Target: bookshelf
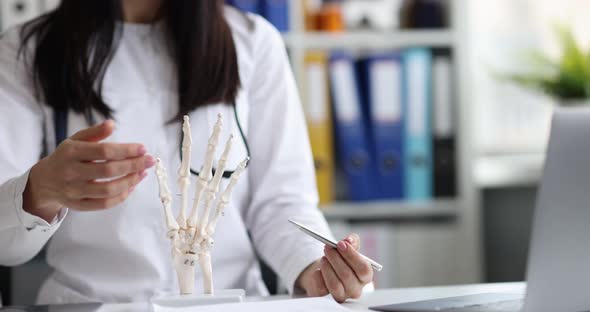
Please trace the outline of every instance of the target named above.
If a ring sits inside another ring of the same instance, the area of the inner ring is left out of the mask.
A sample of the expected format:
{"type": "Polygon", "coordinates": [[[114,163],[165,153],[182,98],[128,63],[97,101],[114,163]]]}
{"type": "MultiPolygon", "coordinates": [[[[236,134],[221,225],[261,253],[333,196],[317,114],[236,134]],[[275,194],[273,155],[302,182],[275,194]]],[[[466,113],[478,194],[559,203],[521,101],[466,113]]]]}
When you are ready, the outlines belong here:
{"type": "Polygon", "coordinates": [[[297,32],[293,32],[283,35],[287,48],[321,49],[350,48],[356,48],[360,46],[370,49],[392,49],[413,46],[419,46],[440,47],[447,48],[453,46],[453,32],[446,30],[401,30],[393,32],[381,32],[359,31],[344,33],[329,33],[317,32],[311,33],[297,32]]]}
{"type": "MultiPolygon", "coordinates": [[[[470,1],[464,0],[449,0],[450,27],[446,29],[424,30],[401,29],[389,32],[377,31],[354,31],[338,33],[306,32],[303,23],[304,18],[300,0],[290,0],[290,13],[291,23],[290,32],[282,34],[290,55],[293,71],[300,86],[304,85],[305,79],[304,73],[306,52],[319,50],[328,51],[334,50],[367,51],[386,51],[418,46],[439,49],[448,49],[452,55],[457,84],[456,89],[457,104],[455,117],[457,129],[458,197],[451,199],[435,199],[423,202],[390,201],[360,202],[336,201],[320,208],[338,236],[342,230],[342,224],[348,225],[355,224],[370,228],[385,223],[393,232],[393,240],[400,244],[407,245],[399,250],[413,250],[412,255],[393,255],[395,263],[399,261],[412,263],[433,250],[440,250],[441,241],[433,240],[431,236],[441,225],[451,229],[451,238],[443,242],[444,257],[452,259],[448,264],[428,267],[425,271],[449,274],[446,278],[440,279],[447,283],[473,283],[482,281],[482,266],[479,201],[479,192],[473,176],[474,151],[472,133],[472,117],[473,111],[469,104],[471,98],[468,66],[469,46],[466,42],[468,37],[467,7],[470,1]],[[424,230],[424,239],[399,239],[407,234],[397,235],[411,224],[424,230]]],[[[399,286],[412,286],[417,284],[411,282],[406,284],[395,284],[399,286]]],[[[350,228],[345,226],[344,232],[350,228]]],[[[434,278],[431,282],[438,283],[434,278]]]]}
{"type": "Polygon", "coordinates": [[[403,221],[422,219],[423,220],[453,220],[457,215],[457,208],[460,202],[453,200],[436,200],[434,201],[416,202],[398,201],[379,201],[363,203],[343,202],[327,205],[321,207],[325,217],[330,221],[335,220],[364,221],[398,220],[403,221]]]}

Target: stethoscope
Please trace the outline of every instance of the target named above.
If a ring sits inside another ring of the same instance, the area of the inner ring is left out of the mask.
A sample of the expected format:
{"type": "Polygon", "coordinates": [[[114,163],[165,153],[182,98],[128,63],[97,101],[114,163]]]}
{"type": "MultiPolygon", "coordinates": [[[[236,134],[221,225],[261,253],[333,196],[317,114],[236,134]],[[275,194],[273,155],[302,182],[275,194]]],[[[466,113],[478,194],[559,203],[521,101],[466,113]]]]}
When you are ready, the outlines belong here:
{"type": "MultiPolygon", "coordinates": [[[[249,160],[251,159],[251,155],[249,145],[242,128],[237,111],[236,107],[235,102],[232,104],[234,115],[241,138],[244,145],[246,149],[248,161],[249,160]]],[[[182,161],[182,143],[184,135],[182,131],[182,126],[180,132],[180,137],[179,152],[181,163],[182,161]]],[[[234,172],[234,170],[229,171],[224,171],[222,178],[230,178],[234,172]]],[[[190,173],[196,176],[199,176],[200,172],[190,168],[190,173]]],[[[216,170],[214,167],[212,170],[212,175],[215,175],[216,170]]],[[[246,164],[246,168],[249,164],[249,161],[246,164]]]]}

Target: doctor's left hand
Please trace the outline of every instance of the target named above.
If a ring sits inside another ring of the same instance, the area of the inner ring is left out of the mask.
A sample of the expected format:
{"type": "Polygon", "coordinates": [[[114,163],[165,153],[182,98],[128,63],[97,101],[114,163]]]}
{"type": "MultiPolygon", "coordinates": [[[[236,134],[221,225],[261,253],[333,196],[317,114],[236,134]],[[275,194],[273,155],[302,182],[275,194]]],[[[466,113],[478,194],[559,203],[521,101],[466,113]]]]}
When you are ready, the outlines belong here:
{"type": "Polygon", "coordinates": [[[339,241],[337,249],[327,246],[324,248],[324,257],[320,260],[311,265],[302,272],[297,281],[296,285],[306,291],[307,295],[315,297],[331,294],[337,302],[343,303],[348,298],[356,299],[360,297],[364,286],[372,282],[373,278],[373,270],[371,266],[359,253],[360,245],[360,237],[356,234],[352,234],[343,240],[339,241]]]}

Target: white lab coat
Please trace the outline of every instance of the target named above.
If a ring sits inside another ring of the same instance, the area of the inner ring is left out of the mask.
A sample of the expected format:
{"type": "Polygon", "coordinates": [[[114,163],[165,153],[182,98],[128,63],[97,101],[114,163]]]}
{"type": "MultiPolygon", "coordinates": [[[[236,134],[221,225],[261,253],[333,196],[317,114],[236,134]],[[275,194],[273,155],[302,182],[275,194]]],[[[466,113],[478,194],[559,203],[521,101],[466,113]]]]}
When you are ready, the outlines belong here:
{"type": "MultiPolygon", "coordinates": [[[[55,145],[51,110],[35,100],[29,70],[16,57],[19,45],[19,28],[7,32],[0,42],[0,265],[16,265],[29,261],[50,239],[46,258],[55,271],[43,286],[38,299],[39,303],[59,303],[93,301],[115,302],[145,300],[156,294],[177,292],[176,277],[170,259],[171,248],[166,233],[156,178],[153,170],[124,204],[114,208],[97,212],[80,212],[64,209],[52,224],[22,211],[22,196],[30,169],[42,155],[44,143],[51,148],[55,145]]],[[[242,87],[237,99],[238,114],[251,149],[252,161],[234,192],[231,203],[218,225],[212,254],[215,288],[243,288],[251,295],[266,295],[254,250],[268,262],[292,292],[295,280],[304,268],[323,255],[321,245],[299,232],[286,221],[292,217],[324,232],[329,232],[324,218],[317,208],[317,196],[312,158],[300,102],[281,36],[271,25],[259,16],[247,16],[226,7],[226,16],[231,27],[237,48],[242,87]]],[[[172,192],[178,192],[175,176],[179,164],[180,124],[164,125],[178,111],[173,67],[164,49],[161,25],[153,26],[125,24],[122,40],[105,77],[104,94],[108,103],[115,111],[116,131],[109,141],[143,143],[151,154],[162,158],[168,170],[172,192]]],[[[199,170],[203,160],[208,136],[219,112],[226,116],[221,142],[233,132],[236,138],[228,163],[230,169],[247,155],[231,108],[220,103],[196,110],[191,115],[193,138],[192,168],[199,170]]],[[[87,126],[81,116],[71,113],[69,117],[69,136],[87,126]]],[[[201,277],[197,273],[195,292],[202,292],[201,277]]],[[[178,213],[178,199],[173,210],[178,213]]]]}

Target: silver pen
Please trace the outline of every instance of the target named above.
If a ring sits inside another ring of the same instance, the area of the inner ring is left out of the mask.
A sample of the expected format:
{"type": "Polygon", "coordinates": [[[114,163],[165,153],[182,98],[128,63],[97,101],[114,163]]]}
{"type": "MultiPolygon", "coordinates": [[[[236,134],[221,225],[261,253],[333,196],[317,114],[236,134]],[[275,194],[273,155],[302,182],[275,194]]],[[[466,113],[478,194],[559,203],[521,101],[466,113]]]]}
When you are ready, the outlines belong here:
{"type": "MultiPolygon", "coordinates": [[[[289,219],[289,222],[296,226],[300,230],[305,233],[328,246],[335,248],[337,248],[337,243],[316,232],[297,222],[289,219]]],[[[373,268],[377,271],[382,271],[383,266],[375,261],[359,253],[366,261],[370,263],[373,268]]]]}

